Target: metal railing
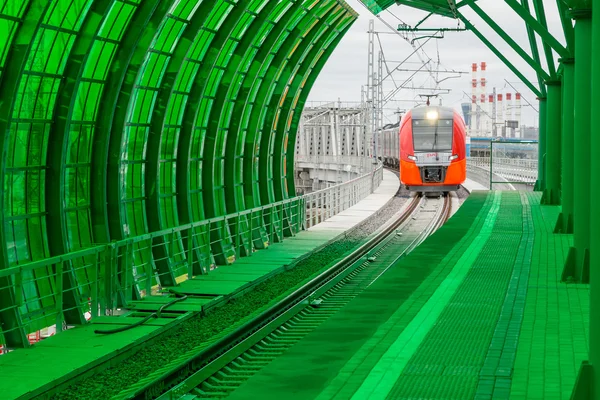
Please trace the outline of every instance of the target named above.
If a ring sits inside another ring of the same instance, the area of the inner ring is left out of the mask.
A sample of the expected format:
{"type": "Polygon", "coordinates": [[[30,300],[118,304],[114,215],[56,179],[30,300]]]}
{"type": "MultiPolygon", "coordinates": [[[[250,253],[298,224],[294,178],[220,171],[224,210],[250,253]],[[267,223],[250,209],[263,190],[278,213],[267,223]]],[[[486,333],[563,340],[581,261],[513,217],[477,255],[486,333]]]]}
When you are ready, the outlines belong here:
{"type": "Polygon", "coordinates": [[[239,256],[247,256],[301,230],[304,224],[304,198],[296,197],[287,200],[220,217],[214,218],[134,237],[0,270],[0,293],[11,293],[13,302],[0,304],[0,314],[11,314],[17,316],[14,324],[4,325],[0,333],[6,338],[10,336],[21,336],[54,325],[58,333],[71,325],[77,325],[100,315],[112,315],[115,310],[150,294],[158,296],[163,288],[174,286],[187,278],[208,273],[219,265],[232,264],[239,256]]]}
{"type": "Polygon", "coordinates": [[[0,344],[3,338],[21,336],[55,325],[57,332],[102,315],[112,315],[116,310],[148,295],[160,295],[162,290],[194,276],[206,274],[220,265],[232,264],[238,257],[249,256],[255,251],[310,227],[356,204],[374,191],[383,179],[383,167],[379,162],[374,170],[349,181],[317,192],[240,212],[138,236],[0,270],[0,293],[7,294],[14,299],[10,304],[0,304],[0,314],[13,314],[15,323],[4,325],[0,331],[0,344]]]}
{"type": "Polygon", "coordinates": [[[305,203],[306,210],[305,227],[307,229],[351,207],[372,193],[379,185],[383,178],[383,165],[379,161],[374,170],[349,181],[324,189],[307,194],[303,196],[305,203]]]}
{"type": "Polygon", "coordinates": [[[303,163],[329,167],[330,165],[334,169],[339,169],[342,171],[346,171],[347,167],[351,167],[353,171],[367,171],[372,169],[374,165],[373,162],[373,158],[362,156],[353,156],[345,155],[341,156],[325,155],[296,155],[295,162],[299,164],[303,163]]]}
{"type": "Polygon", "coordinates": [[[514,183],[533,184],[537,180],[538,170],[538,160],[532,159],[521,159],[501,157],[493,157],[492,166],[490,170],[490,157],[472,157],[467,159],[467,165],[468,169],[476,168],[499,177],[504,181],[495,182],[490,176],[491,186],[495,183],[514,183]]]}

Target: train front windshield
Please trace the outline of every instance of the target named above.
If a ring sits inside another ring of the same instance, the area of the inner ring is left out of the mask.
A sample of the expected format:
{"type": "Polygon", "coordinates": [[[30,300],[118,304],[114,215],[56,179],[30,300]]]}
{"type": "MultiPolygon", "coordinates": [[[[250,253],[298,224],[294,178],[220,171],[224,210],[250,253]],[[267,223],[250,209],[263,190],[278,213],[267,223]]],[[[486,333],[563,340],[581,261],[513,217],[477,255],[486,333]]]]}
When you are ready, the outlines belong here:
{"type": "Polygon", "coordinates": [[[413,143],[415,152],[452,152],[453,128],[453,119],[425,119],[423,120],[413,120],[413,143]]]}

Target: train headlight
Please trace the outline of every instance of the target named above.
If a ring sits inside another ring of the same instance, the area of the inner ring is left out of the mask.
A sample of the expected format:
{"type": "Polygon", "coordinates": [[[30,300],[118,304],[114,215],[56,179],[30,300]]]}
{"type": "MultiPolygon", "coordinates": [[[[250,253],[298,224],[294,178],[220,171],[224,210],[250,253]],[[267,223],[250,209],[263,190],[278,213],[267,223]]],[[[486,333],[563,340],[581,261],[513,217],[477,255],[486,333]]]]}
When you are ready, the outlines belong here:
{"type": "Polygon", "coordinates": [[[458,155],[455,154],[455,155],[450,156],[449,159],[450,161],[454,161],[454,160],[458,159],[458,155]]]}
{"type": "Polygon", "coordinates": [[[426,118],[429,120],[437,120],[439,117],[439,115],[437,111],[433,110],[434,111],[428,111],[426,114],[426,118]]]}
{"type": "Polygon", "coordinates": [[[417,161],[417,157],[413,156],[414,155],[410,155],[409,154],[408,159],[413,161],[417,161]]]}

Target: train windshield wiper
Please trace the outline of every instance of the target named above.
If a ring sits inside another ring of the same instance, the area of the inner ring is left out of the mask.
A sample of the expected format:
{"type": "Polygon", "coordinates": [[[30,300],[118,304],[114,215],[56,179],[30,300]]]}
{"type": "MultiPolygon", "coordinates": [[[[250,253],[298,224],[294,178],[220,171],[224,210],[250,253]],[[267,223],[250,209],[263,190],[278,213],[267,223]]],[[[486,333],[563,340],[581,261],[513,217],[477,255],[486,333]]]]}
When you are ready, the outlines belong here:
{"type": "Polygon", "coordinates": [[[439,119],[436,123],[434,133],[434,140],[432,148],[432,153],[437,147],[438,131],[439,123],[439,119]]]}

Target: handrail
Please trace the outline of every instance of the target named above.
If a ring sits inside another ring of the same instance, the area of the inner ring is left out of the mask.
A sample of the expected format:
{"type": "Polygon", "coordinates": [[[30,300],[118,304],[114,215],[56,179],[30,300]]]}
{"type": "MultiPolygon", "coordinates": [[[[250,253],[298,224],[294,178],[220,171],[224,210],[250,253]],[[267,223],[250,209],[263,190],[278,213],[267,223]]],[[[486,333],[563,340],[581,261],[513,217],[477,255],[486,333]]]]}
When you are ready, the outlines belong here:
{"type": "MultiPolygon", "coordinates": [[[[142,297],[159,291],[163,279],[170,280],[157,266],[161,263],[172,274],[192,276],[207,273],[216,266],[213,257],[220,256],[230,263],[245,250],[247,255],[257,248],[266,247],[272,242],[294,234],[338,213],[355,204],[373,192],[380,184],[383,174],[382,163],[376,163],[373,170],[351,180],[319,191],[234,213],[107,243],[99,244],[64,254],[0,269],[0,276],[9,282],[10,287],[0,287],[0,290],[10,290],[15,292],[15,303],[0,305],[0,311],[11,309],[19,310],[24,304],[40,301],[37,296],[28,297],[40,283],[53,285],[55,289],[53,305],[46,306],[45,311],[37,316],[37,326],[55,323],[58,331],[63,329],[66,314],[78,309],[81,314],[85,312],[93,318],[102,315],[110,315],[114,309],[125,306],[135,292],[142,297]],[[227,237],[235,255],[226,259],[220,237],[227,237]],[[68,292],[77,296],[77,304],[63,302],[63,295],[68,292]],[[71,286],[62,286],[74,282],[76,290],[71,286]]],[[[28,331],[26,326],[12,328],[28,331]]]]}

